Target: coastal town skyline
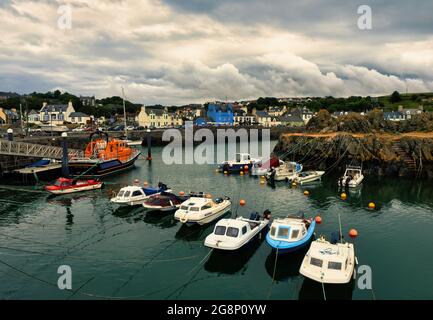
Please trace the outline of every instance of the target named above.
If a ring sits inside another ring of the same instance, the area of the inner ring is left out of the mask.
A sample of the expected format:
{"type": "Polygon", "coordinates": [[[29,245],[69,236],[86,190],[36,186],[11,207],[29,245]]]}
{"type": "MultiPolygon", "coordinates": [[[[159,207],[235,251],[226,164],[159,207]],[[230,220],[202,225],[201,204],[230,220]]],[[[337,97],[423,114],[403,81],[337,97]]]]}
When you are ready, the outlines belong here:
{"type": "Polygon", "coordinates": [[[123,85],[129,100],[145,104],[179,105],[219,100],[226,101],[253,100],[260,96],[287,97],[332,96],[337,97],[386,95],[396,90],[400,92],[433,92],[433,75],[428,71],[433,69],[433,39],[431,33],[431,23],[427,16],[433,5],[422,1],[410,4],[402,2],[370,4],[372,24],[371,29],[361,30],[358,23],[363,13],[358,13],[359,3],[351,0],[337,6],[318,1],[294,4],[279,0],[269,6],[258,1],[168,1],[149,0],[138,3],[131,1],[77,1],[69,3],[54,1],[33,2],[22,0],[7,0],[0,5],[0,25],[4,33],[0,58],[1,83],[0,91],[24,93],[60,90],[99,97],[120,96],[123,85]],[[59,25],[70,12],[70,28],[59,25]],[[404,15],[409,10],[414,14],[404,15]]]}

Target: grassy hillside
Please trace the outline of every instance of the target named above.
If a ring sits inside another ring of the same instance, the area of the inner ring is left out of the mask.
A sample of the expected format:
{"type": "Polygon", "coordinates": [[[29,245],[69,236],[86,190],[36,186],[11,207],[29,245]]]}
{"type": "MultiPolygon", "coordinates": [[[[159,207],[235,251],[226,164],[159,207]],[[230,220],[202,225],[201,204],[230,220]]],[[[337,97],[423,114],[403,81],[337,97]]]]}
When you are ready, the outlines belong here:
{"type": "Polygon", "coordinates": [[[391,96],[383,96],[378,98],[379,104],[387,111],[397,110],[401,104],[404,108],[411,108],[415,109],[422,105],[426,111],[433,111],[433,93],[410,93],[408,94],[400,94],[401,100],[397,102],[391,103],[391,96]]]}

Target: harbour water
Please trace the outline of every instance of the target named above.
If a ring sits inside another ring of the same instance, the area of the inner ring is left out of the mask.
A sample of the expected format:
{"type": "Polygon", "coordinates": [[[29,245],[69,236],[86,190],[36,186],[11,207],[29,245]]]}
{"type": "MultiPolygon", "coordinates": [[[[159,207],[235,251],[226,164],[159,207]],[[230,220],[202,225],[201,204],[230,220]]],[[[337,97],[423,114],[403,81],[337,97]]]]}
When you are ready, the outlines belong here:
{"type": "Polygon", "coordinates": [[[433,225],[433,186],[429,181],[366,177],[361,190],[348,194],[348,200],[341,200],[336,182],[339,172],[332,172],[326,175],[321,183],[310,186],[292,188],[283,182],[274,189],[260,183],[256,177],[216,174],[214,165],[165,165],[161,160],[162,148],[154,148],[152,164],[140,158],[134,170],[109,178],[105,189],[74,195],[51,197],[36,187],[0,187],[0,299],[262,299],[323,299],[321,287],[304,279],[298,271],[304,253],[281,256],[276,261],[270,247],[259,239],[237,254],[223,254],[212,252],[203,245],[204,238],[212,231],[213,224],[200,228],[187,228],[173,220],[173,213],[150,213],[141,208],[120,209],[109,201],[113,193],[136,178],[154,185],[161,181],[167,184],[175,191],[204,191],[215,196],[226,195],[233,199],[232,215],[248,216],[253,211],[271,210],[274,218],[303,212],[307,217],[320,215],[324,221],[316,230],[316,234],[328,236],[338,229],[338,213],[341,217],[343,232],[346,236],[350,228],[358,229],[359,236],[354,242],[359,264],[371,266],[373,290],[362,290],[355,284],[341,288],[329,288],[329,298],[358,299],[433,299],[432,229],[433,225]],[[74,293],[57,289],[58,269],[62,265],[71,266],[74,293]],[[367,204],[372,201],[376,203],[376,210],[369,210],[367,204]],[[247,204],[244,208],[237,205],[240,199],[245,199],[247,204]],[[303,194],[304,189],[310,191],[309,197],[303,194]]]}

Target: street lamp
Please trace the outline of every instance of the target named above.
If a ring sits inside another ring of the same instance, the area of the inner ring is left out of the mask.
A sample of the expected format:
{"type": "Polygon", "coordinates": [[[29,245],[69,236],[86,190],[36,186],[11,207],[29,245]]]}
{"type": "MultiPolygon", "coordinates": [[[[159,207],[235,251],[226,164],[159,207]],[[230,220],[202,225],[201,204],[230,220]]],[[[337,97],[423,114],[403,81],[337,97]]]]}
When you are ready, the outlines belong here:
{"type": "Polygon", "coordinates": [[[151,138],[152,138],[151,134],[151,130],[148,128],[146,132],[147,132],[147,139],[148,153],[147,160],[151,161],[152,160],[151,149],[151,138]]]}

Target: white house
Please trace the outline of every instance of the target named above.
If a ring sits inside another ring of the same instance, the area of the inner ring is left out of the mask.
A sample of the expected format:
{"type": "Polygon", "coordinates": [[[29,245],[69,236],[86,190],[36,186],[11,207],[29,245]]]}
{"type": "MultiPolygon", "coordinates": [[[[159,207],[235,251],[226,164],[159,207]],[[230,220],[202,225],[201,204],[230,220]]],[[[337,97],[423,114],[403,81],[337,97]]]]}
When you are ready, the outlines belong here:
{"type": "Polygon", "coordinates": [[[70,118],[71,113],[76,112],[71,101],[66,105],[50,105],[44,102],[42,107],[39,113],[40,114],[39,121],[55,125],[62,124],[66,121],[71,123],[70,118]]]}
{"type": "Polygon", "coordinates": [[[28,113],[27,119],[28,123],[39,124],[40,122],[40,113],[37,111],[33,109],[28,113]]]}
{"type": "Polygon", "coordinates": [[[87,124],[91,122],[92,121],[92,117],[88,116],[88,115],[81,112],[72,112],[69,116],[69,122],[77,124],[87,124]]]}

